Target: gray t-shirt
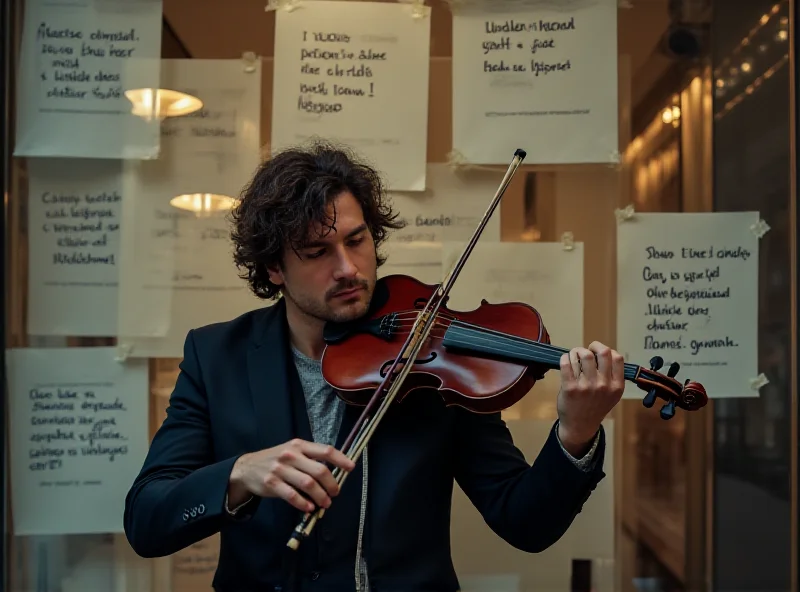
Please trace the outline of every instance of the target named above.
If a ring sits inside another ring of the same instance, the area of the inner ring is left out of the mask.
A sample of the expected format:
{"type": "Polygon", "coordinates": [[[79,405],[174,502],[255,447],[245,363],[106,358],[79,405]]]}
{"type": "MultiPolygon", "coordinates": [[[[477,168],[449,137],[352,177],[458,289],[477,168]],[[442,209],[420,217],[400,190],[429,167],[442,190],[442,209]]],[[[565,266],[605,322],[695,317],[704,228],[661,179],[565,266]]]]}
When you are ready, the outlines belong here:
{"type": "Polygon", "coordinates": [[[332,445],[335,443],[341,423],[344,409],[344,403],[337,395],[334,389],[324,380],[321,370],[321,361],[310,358],[306,356],[293,347],[293,352],[295,364],[304,393],[308,416],[314,442],[332,445]]]}

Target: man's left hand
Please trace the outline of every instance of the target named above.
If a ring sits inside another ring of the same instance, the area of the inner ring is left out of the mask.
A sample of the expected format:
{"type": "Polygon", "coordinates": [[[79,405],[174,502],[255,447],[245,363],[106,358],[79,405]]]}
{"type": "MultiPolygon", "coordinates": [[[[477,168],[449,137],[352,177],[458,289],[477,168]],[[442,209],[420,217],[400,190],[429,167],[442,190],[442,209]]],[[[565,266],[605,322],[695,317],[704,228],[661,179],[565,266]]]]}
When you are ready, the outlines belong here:
{"type": "Polygon", "coordinates": [[[624,389],[624,360],[622,355],[603,344],[596,341],[590,344],[588,348],[574,348],[567,354],[563,354],[560,361],[560,367],[562,386],[558,398],[557,409],[559,421],[558,434],[563,446],[574,456],[579,457],[585,453],[606,416],[621,399],[624,389]]]}

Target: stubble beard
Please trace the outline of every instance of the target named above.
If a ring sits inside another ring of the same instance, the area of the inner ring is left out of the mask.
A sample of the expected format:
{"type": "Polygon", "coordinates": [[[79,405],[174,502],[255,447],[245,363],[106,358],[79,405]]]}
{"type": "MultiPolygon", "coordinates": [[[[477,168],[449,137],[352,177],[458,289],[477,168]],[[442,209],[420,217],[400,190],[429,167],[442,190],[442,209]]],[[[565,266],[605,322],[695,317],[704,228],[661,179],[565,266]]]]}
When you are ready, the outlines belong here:
{"type": "Polygon", "coordinates": [[[322,300],[311,298],[298,298],[290,292],[286,291],[284,295],[289,297],[298,309],[307,316],[323,322],[345,322],[353,320],[365,314],[368,310],[375,284],[365,280],[359,280],[355,282],[350,282],[346,285],[340,285],[326,293],[322,300]],[[358,295],[358,300],[351,302],[344,302],[337,307],[328,304],[337,300],[334,294],[358,286],[364,288],[358,295]]]}

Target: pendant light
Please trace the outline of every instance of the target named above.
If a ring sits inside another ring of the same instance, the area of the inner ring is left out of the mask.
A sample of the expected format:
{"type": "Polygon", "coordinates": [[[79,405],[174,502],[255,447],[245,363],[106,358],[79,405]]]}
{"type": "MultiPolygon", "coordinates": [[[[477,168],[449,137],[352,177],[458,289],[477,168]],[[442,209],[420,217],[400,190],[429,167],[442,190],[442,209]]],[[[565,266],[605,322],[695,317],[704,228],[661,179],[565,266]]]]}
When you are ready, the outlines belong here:
{"type": "Polygon", "coordinates": [[[147,121],[162,120],[168,117],[175,117],[189,114],[199,110],[203,107],[203,102],[198,98],[188,94],[168,89],[161,89],[143,88],[124,91],[126,96],[132,105],[132,113],[147,121]]]}

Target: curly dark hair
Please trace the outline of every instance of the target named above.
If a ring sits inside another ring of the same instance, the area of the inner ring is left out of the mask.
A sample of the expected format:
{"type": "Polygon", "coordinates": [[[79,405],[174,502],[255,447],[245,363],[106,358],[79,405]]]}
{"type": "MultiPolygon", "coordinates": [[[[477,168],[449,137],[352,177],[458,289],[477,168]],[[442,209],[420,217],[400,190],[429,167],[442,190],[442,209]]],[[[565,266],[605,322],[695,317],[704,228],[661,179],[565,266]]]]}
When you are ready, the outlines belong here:
{"type": "MultiPolygon", "coordinates": [[[[351,150],[325,142],[317,141],[307,148],[295,147],[279,152],[259,166],[252,179],[243,189],[240,201],[230,214],[232,225],[231,237],[234,245],[234,262],[255,295],[263,299],[275,299],[280,293],[280,287],[270,282],[267,267],[281,265],[286,247],[297,250],[308,240],[308,231],[311,224],[321,224],[326,234],[335,228],[335,212],[332,220],[327,211],[328,202],[344,191],[350,191],[362,208],[365,222],[373,237],[377,249],[387,237],[389,230],[404,228],[405,223],[387,202],[384,184],[376,170],[356,157],[351,150]]],[[[378,266],[382,265],[386,259],[378,253],[378,266]]]]}

